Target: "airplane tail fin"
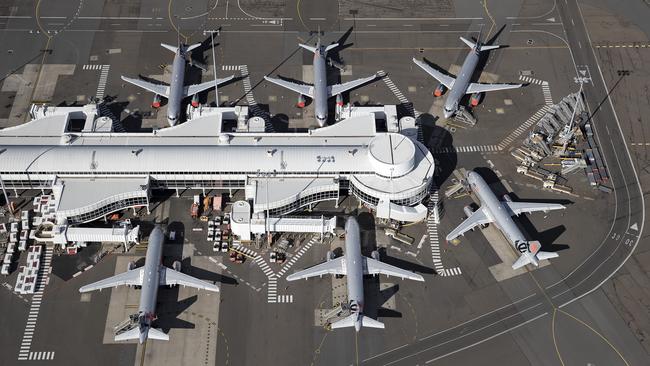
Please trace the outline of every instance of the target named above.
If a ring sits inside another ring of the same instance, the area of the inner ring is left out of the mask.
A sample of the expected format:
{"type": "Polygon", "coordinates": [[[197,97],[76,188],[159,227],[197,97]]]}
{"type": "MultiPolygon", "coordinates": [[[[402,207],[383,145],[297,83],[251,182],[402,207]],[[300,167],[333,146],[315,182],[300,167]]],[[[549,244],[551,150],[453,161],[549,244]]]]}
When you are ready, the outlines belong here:
{"type": "Polygon", "coordinates": [[[513,269],[517,269],[524,266],[528,264],[533,264],[538,267],[539,261],[552,258],[555,258],[559,256],[556,252],[551,252],[541,251],[541,244],[537,241],[528,241],[529,247],[529,251],[522,254],[519,258],[512,266],[513,269]]]}
{"type": "Polygon", "coordinates": [[[331,324],[331,329],[336,329],[350,327],[355,327],[356,330],[359,331],[361,327],[377,328],[382,329],[385,327],[383,323],[358,313],[354,313],[344,318],[331,324]]]}

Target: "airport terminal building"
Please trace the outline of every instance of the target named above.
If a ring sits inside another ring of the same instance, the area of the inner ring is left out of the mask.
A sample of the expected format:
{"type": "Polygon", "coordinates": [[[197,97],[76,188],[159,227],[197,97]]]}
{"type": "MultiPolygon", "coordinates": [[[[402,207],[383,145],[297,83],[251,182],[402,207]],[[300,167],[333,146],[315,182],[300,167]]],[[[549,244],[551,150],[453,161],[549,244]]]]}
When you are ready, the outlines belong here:
{"type": "Polygon", "coordinates": [[[421,202],[428,195],[435,168],[432,153],[418,140],[414,118],[406,117],[398,120],[395,106],[371,107],[351,107],[347,112],[347,118],[331,126],[299,133],[264,133],[264,122],[258,117],[248,118],[248,107],[216,108],[191,108],[189,121],[180,125],[149,132],[128,133],[112,131],[110,121],[98,115],[96,106],[92,104],[81,107],[57,107],[34,105],[31,110],[33,121],[0,131],[0,177],[5,190],[40,189],[53,191],[57,202],[56,221],[72,224],[88,222],[105,217],[109,213],[132,207],[148,206],[151,189],[209,189],[244,190],[253,213],[264,212],[275,216],[288,214],[322,201],[339,200],[341,194],[350,194],[377,213],[377,217],[409,222],[423,220],[428,210],[421,202]],[[387,131],[377,132],[377,119],[386,120],[387,131]]]}

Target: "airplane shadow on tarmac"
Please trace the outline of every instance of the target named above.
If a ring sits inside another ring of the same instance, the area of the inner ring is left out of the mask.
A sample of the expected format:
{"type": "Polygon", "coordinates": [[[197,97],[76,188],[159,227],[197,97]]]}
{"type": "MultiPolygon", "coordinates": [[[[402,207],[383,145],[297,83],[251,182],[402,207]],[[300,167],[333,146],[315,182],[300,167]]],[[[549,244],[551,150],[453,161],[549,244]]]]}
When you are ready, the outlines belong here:
{"type": "MultiPolygon", "coordinates": [[[[402,318],[402,313],[384,306],[399,290],[399,284],[396,283],[389,287],[382,289],[380,284],[387,280],[393,282],[391,278],[384,276],[378,276],[366,275],[364,278],[364,294],[365,300],[364,313],[372,318],[383,317],[391,317],[402,318]]],[[[433,269],[419,264],[392,257],[387,256],[385,248],[377,248],[375,219],[374,215],[367,212],[362,212],[357,215],[357,219],[361,233],[361,247],[362,255],[370,257],[375,250],[379,251],[381,261],[394,266],[419,273],[431,274],[435,273],[433,269]]]]}

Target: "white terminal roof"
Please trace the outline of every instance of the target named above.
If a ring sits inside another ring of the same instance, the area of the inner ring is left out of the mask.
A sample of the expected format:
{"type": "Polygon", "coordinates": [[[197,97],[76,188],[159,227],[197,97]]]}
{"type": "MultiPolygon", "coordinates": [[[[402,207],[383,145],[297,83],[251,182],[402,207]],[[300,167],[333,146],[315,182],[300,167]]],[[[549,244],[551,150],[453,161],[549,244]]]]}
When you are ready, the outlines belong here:
{"type": "MultiPolygon", "coordinates": [[[[331,126],[304,133],[244,133],[216,134],[213,126],[219,114],[207,115],[178,126],[151,133],[109,133],[71,134],[70,143],[66,144],[63,138],[67,114],[46,117],[15,127],[0,131],[0,166],[3,172],[200,172],[254,172],[259,169],[264,172],[366,172],[374,172],[378,166],[390,164],[390,155],[397,156],[396,169],[403,169],[404,160],[410,160],[410,155],[423,153],[415,151],[412,141],[404,142],[403,136],[396,134],[379,134],[375,139],[374,116],[366,115],[355,116],[331,126]],[[194,136],[188,136],[184,130],[193,130],[194,136]],[[52,125],[57,125],[60,129],[55,134],[52,125]],[[226,136],[227,142],[219,139],[219,135],[226,136]],[[369,159],[369,145],[372,153],[373,159],[369,159]],[[198,129],[201,124],[207,129],[198,129]]],[[[432,165],[432,158],[429,154],[426,160],[432,165]]]]}
{"type": "Polygon", "coordinates": [[[76,178],[74,179],[62,179],[63,188],[58,207],[59,212],[78,208],[88,206],[101,200],[116,196],[125,192],[143,191],[142,186],[147,184],[146,178],[134,179],[106,179],[76,178]]]}
{"type": "MultiPolygon", "coordinates": [[[[112,176],[129,177],[145,174],[158,175],[166,173],[208,174],[253,175],[258,173],[317,176],[321,174],[354,176],[364,185],[378,192],[403,192],[419,186],[431,179],[434,167],[433,155],[420,143],[397,133],[377,133],[375,129],[375,115],[370,113],[355,115],[331,126],[301,133],[220,133],[223,119],[236,119],[240,107],[211,109],[190,121],[177,126],[147,133],[69,133],[64,130],[71,118],[84,118],[87,107],[48,107],[45,116],[28,123],[0,131],[0,172],[4,175],[23,175],[27,173],[57,174],[64,177],[69,173],[87,175],[100,175],[108,172],[112,176]]],[[[258,194],[266,194],[265,190],[258,190],[258,194]]],[[[294,182],[301,186],[305,182],[294,182]]]]}

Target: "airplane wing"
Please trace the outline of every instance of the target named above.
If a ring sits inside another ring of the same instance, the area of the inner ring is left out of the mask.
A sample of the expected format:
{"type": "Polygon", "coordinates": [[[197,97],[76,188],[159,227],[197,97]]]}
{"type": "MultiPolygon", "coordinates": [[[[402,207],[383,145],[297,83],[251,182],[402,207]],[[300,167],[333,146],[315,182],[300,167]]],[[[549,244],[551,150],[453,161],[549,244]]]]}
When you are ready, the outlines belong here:
{"type": "Polygon", "coordinates": [[[493,91],[511,89],[518,88],[522,87],[522,84],[491,84],[475,83],[471,83],[467,89],[466,94],[479,93],[493,91]]]}
{"type": "Polygon", "coordinates": [[[347,82],[340,84],[336,84],[328,87],[329,91],[328,96],[332,96],[340,94],[344,92],[358,87],[374,80],[377,78],[377,74],[369,77],[359,79],[347,82]]]}
{"type": "MultiPolygon", "coordinates": [[[[203,83],[190,85],[185,87],[184,95],[185,97],[196,94],[211,88],[215,87],[215,80],[211,80],[203,83]]],[[[233,79],[234,75],[230,76],[225,78],[220,78],[222,79],[217,78],[216,83],[217,81],[217,87],[233,79]]]]}
{"type": "Polygon", "coordinates": [[[492,222],[492,220],[488,218],[483,207],[481,207],[476,211],[468,218],[464,221],[447,235],[446,240],[448,241],[452,240],[479,225],[480,225],[492,222]]]}
{"type": "Polygon", "coordinates": [[[314,266],[304,270],[296,272],[286,277],[287,281],[293,281],[301,279],[306,279],[312,277],[318,276],[322,276],[326,274],[333,274],[344,275],[346,274],[345,265],[345,255],[325,262],[314,266]]]}
{"type": "Polygon", "coordinates": [[[130,286],[137,285],[142,285],[143,277],[143,268],[137,268],[93,283],[83,286],[79,290],[79,292],[83,293],[91,291],[105,289],[103,288],[116,287],[122,285],[126,285],[130,286]]]}
{"type": "Polygon", "coordinates": [[[501,202],[508,208],[512,215],[519,215],[523,213],[528,213],[532,212],[541,211],[548,212],[546,211],[565,209],[566,207],[560,204],[541,203],[521,202],[501,202]]]}
{"type": "Polygon", "coordinates": [[[121,76],[122,80],[154,93],[168,98],[169,94],[169,86],[160,84],[155,84],[144,80],[125,77],[126,76],[121,76]]]}
{"type": "Polygon", "coordinates": [[[302,95],[305,95],[313,98],[313,86],[300,84],[295,83],[281,79],[271,78],[265,75],[264,79],[275,84],[294,91],[302,95]]]}
{"type": "Polygon", "coordinates": [[[448,89],[451,89],[453,86],[456,79],[443,73],[432,67],[426,63],[415,58],[413,58],[414,63],[417,65],[441,83],[448,89]]]}
{"type": "Polygon", "coordinates": [[[424,281],[422,276],[411,271],[402,269],[379,261],[372,258],[364,257],[364,274],[381,274],[389,276],[399,277],[403,279],[409,279],[417,281],[424,281]]]}
{"type": "Polygon", "coordinates": [[[161,271],[160,282],[161,285],[179,285],[186,286],[208,291],[219,292],[219,288],[212,284],[205,281],[201,280],[180,272],[174,270],[170,268],[161,267],[161,271]]]}

